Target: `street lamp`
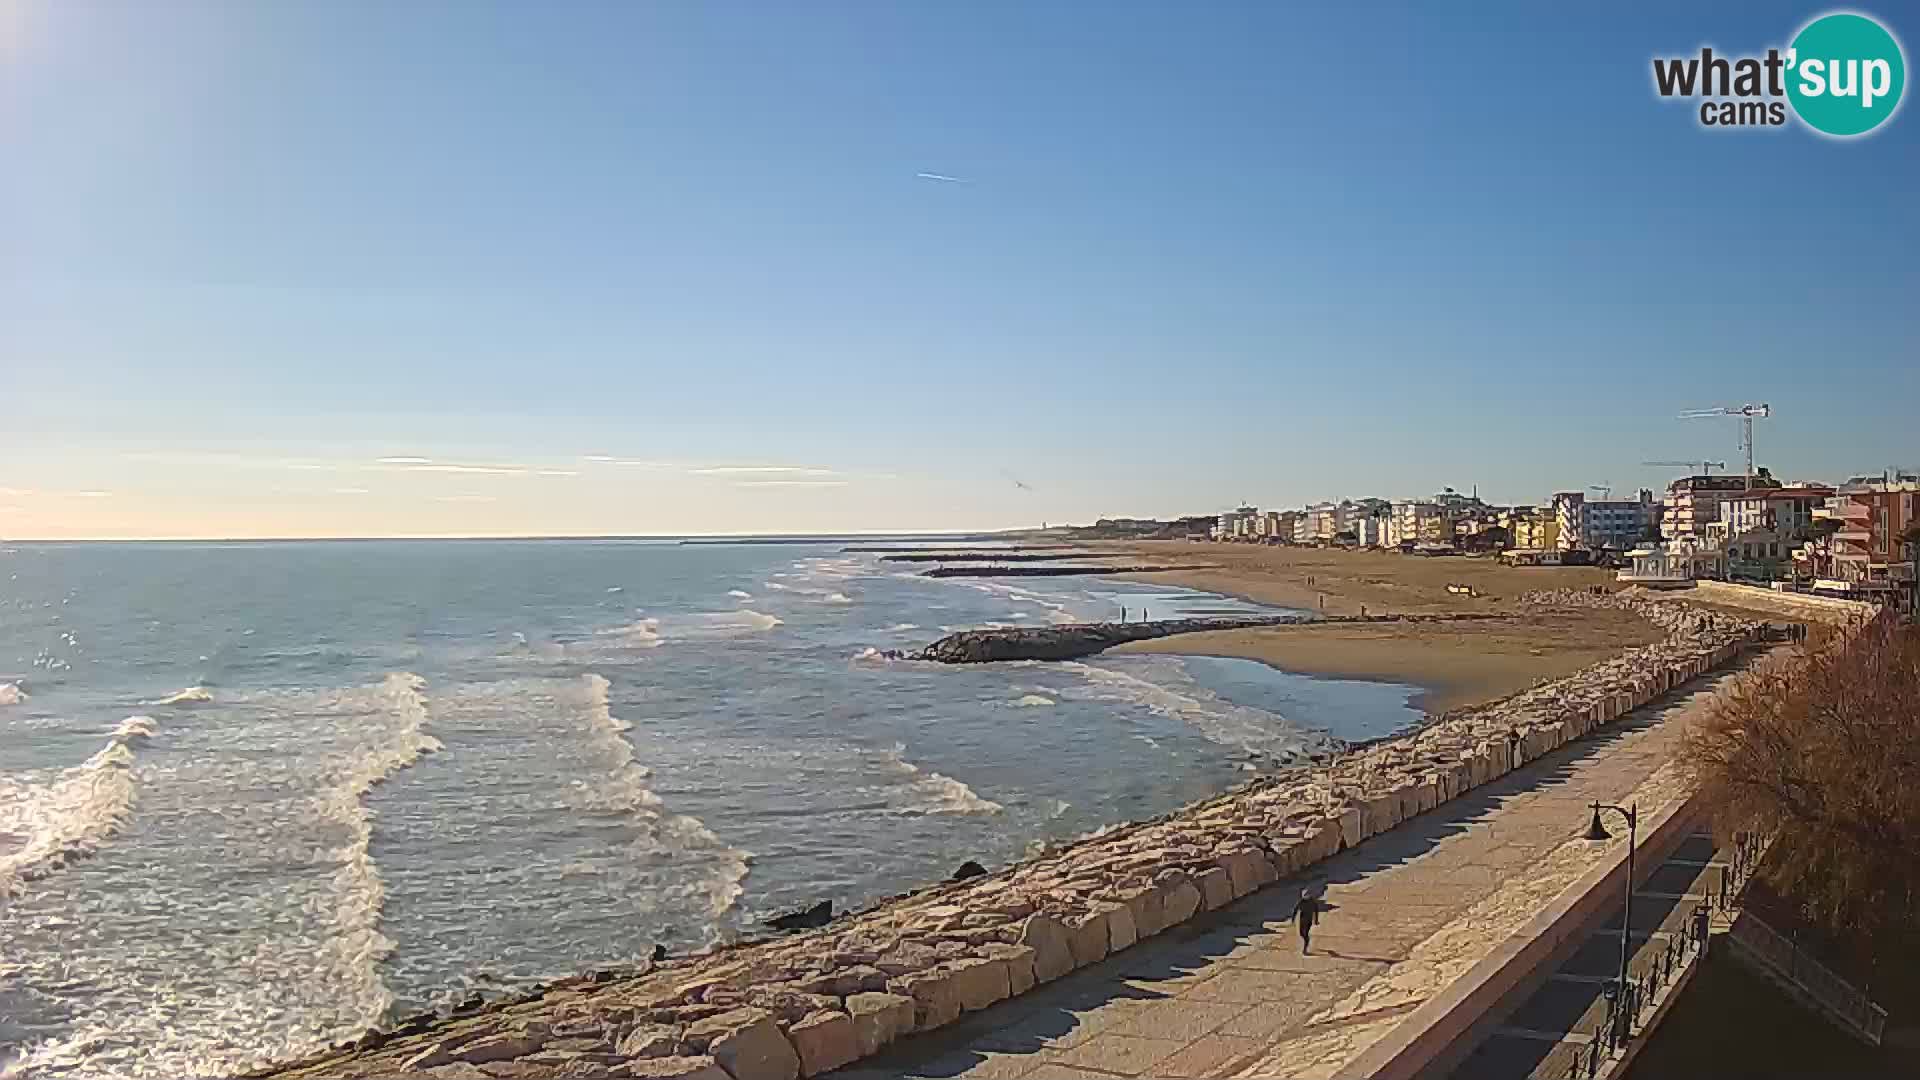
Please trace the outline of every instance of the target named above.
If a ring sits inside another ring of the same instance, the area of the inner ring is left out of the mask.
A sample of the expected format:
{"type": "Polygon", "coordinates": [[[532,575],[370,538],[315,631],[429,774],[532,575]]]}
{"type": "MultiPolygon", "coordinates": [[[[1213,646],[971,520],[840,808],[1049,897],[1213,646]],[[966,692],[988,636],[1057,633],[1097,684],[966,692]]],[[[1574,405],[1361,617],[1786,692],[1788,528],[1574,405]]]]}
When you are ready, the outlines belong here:
{"type": "MultiPolygon", "coordinates": [[[[1634,889],[1634,850],[1637,845],[1637,804],[1627,807],[1596,802],[1592,804],[1592,816],[1590,826],[1585,836],[1588,841],[1603,842],[1612,838],[1602,822],[1602,811],[1612,811],[1621,814],[1629,826],[1626,891],[1623,909],[1620,964],[1618,976],[1618,1006],[1623,1015],[1627,1005],[1627,986],[1630,954],[1631,922],[1631,902],[1634,889]]],[[[1625,1020],[1621,1029],[1623,1034],[1630,1034],[1631,1020],[1625,1020]]]]}

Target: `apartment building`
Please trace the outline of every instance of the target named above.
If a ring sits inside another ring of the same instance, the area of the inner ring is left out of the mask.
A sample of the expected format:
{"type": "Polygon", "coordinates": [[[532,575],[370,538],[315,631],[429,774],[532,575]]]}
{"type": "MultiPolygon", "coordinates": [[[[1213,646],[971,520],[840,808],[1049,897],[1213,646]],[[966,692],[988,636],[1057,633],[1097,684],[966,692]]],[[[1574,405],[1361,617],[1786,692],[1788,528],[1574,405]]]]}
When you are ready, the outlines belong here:
{"type": "Polygon", "coordinates": [[[1552,506],[1557,534],[1556,545],[1563,550],[1575,549],[1625,551],[1637,547],[1659,521],[1661,504],[1654,501],[1650,490],[1642,489],[1635,499],[1587,499],[1583,492],[1569,491],[1554,493],[1552,506]]]}

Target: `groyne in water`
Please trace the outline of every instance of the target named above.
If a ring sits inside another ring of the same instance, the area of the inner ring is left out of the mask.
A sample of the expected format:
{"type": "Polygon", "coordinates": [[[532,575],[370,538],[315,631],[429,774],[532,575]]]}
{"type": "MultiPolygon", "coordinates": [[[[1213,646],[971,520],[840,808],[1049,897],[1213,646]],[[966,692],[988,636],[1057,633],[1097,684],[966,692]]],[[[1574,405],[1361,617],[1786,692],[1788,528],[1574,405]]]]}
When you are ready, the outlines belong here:
{"type": "Polygon", "coordinates": [[[1177,566],[1131,565],[1122,566],[999,565],[989,566],[942,566],[922,571],[922,576],[939,578],[952,577],[1023,577],[1112,575],[1219,569],[1218,565],[1195,565],[1177,566]]]}
{"type": "Polygon", "coordinates": [[[1702,673],[1724,666],[1767,635],[1759,622],[1613,595],[1556,597],[1556,604],[1634,609],[1669,632],[1665,639],[1490,705],[1460,710],[1406,735],[1323,763],[1288,769],[1153,821],[1124,825],[994,872],[934,886],[795,937],[724,948],[639,970],[567,978],[508,1002],[475,1003],[450,1015],[418,1017],[307,1060],[251,1075],[340,1079],[446,1071],[445,1075],[609,1075],[696,1080],[787,1080],[814,1077],[874,1054],[893,1040],[934,1029],[1062,976],[1291,875],[1594,731],[1702,673]]]}
{"type": "Polygon", "coordinates": [[[1119,644],[1189,633],[1309,624],[1464,621],[1508,618],[1500,613],[1470,612],[1466,613],[1323,616],[1299,614],[1214,618],[1185,618],[1122,623],[1107,622],[1040,627],[1007,627],[960,631],[937,640],[912,656],[916,659],[953,664],[1021,660],[1070,660],[1092,655],[1119,644]]]}

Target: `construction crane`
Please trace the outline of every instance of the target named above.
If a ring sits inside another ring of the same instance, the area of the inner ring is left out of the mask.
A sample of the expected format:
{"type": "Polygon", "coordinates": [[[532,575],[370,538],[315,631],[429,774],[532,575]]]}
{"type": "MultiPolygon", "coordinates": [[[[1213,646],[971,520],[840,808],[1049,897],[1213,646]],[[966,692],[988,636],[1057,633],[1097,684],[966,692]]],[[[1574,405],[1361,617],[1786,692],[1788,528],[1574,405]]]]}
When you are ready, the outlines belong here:
{"type": "Polygon", "coordinates": [[[1669,467],[1684,468],[1710,476],[1715,468],[1725,468],[1726,462],[1706,461],[1674,461],[1663,460],[1659,461],[1644,461],[1640,464],[1649,467],[1669,467]]]}
{"type": "Polygon", "coordinates": [[[1610,484],[1595,484],[1593,485],[1588,485],[1588,491],[1599,492],[1599,501],[1606,501],[1610,500],[1612,488],[1610,484]]]}
{"type": "Polygon", "coordinates": [[[1679,419],[1727,416],[1736,416],[1742,419],[1742,447],[1745,455],[1746,477],[1746,487],[1751,490],[1755,470],[1754,461],[1753,422],[1755,418],[1766,418],[1770,416],[1770,405],[1763,403],[1758,405],[1746,404],[1741,406],[1691,410],[1679,413],[1679,419]]]}

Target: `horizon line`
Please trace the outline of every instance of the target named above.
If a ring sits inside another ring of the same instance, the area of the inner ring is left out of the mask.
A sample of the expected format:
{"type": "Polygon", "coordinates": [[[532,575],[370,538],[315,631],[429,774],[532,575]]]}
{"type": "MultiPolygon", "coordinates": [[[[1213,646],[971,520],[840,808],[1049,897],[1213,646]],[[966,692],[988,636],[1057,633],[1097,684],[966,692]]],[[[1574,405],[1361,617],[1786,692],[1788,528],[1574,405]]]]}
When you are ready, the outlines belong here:
{"type": "Polygon", "coordinates": [[[328,536],[167,536],[145,537],[0,537],[0,545],[33,545],[103,543],[253,543],[422,541],[589,540],[681,540],[830,539],[862,537],[974,536],[1043,531],[1042,527],[1020,526],[982,529],[891,529],[821,532],[614,533],[423,534],[328,536]]]}

